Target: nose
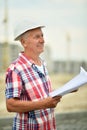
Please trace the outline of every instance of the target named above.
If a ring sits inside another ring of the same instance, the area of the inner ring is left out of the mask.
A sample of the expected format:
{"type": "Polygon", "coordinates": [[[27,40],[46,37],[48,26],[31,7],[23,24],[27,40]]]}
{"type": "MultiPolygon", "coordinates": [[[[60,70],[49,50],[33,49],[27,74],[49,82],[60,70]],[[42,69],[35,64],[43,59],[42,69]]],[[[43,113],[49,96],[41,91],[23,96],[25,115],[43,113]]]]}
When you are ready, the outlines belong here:
{"type": "Polygon", "coordinates": [[[40,39],[40,43],[44,43],[44,39],[41,35],[40,39]]]}

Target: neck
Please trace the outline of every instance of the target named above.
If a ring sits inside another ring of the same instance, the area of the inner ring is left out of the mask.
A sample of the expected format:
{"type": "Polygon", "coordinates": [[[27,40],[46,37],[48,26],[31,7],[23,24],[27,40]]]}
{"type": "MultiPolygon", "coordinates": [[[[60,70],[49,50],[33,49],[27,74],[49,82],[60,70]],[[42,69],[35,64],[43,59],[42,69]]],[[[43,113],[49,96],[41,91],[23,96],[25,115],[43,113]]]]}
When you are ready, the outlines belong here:
{"type": "Polygon", "coordinates": [[[41,61],[39,55],[34,55],[32,54],[31,56],[29,52],[28,55],[25,51],[24,54],[27,58],[28,59],[32,59],[36,65],[42,66],[41,65],[41,61]]]}

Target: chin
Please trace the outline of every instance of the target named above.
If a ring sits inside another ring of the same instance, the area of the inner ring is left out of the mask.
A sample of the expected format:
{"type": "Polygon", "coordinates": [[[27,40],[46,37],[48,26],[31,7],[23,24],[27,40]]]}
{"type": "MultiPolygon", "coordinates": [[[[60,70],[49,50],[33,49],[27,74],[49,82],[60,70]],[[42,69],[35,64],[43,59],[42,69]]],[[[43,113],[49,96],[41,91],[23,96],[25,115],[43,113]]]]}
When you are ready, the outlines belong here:
{"type": "Polygon", "coordinates": [[[43,50],[37,52],[40,54],[44,52],[44,50],[43,50]]]}

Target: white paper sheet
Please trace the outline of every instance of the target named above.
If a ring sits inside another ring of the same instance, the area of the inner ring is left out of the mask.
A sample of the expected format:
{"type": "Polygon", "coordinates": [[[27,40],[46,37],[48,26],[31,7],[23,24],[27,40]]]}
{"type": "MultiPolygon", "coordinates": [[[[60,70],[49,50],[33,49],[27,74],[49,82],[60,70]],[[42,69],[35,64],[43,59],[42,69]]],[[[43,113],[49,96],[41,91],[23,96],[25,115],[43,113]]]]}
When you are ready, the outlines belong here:
{"type": "Polygon", "coordinates": [[[50,93],[50,96],[53,97],[60,95],[62,96],[71,92],[77,89],[83,85],[87,83],[87,72],[81,67],[80,73],[71,80],[61,87],[57,89],[50,93]]]}

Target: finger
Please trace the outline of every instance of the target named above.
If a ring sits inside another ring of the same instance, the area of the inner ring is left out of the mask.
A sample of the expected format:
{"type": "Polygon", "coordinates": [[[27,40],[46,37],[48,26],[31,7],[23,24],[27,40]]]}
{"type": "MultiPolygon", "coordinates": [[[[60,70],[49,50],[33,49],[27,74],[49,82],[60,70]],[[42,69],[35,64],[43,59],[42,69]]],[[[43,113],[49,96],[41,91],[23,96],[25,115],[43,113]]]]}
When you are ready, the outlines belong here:
{"type": "Polygon", "coordinates": [[[63,97],[61,96],[56,96],[52,98],[58,99],[61,99],[63,97]]]}

